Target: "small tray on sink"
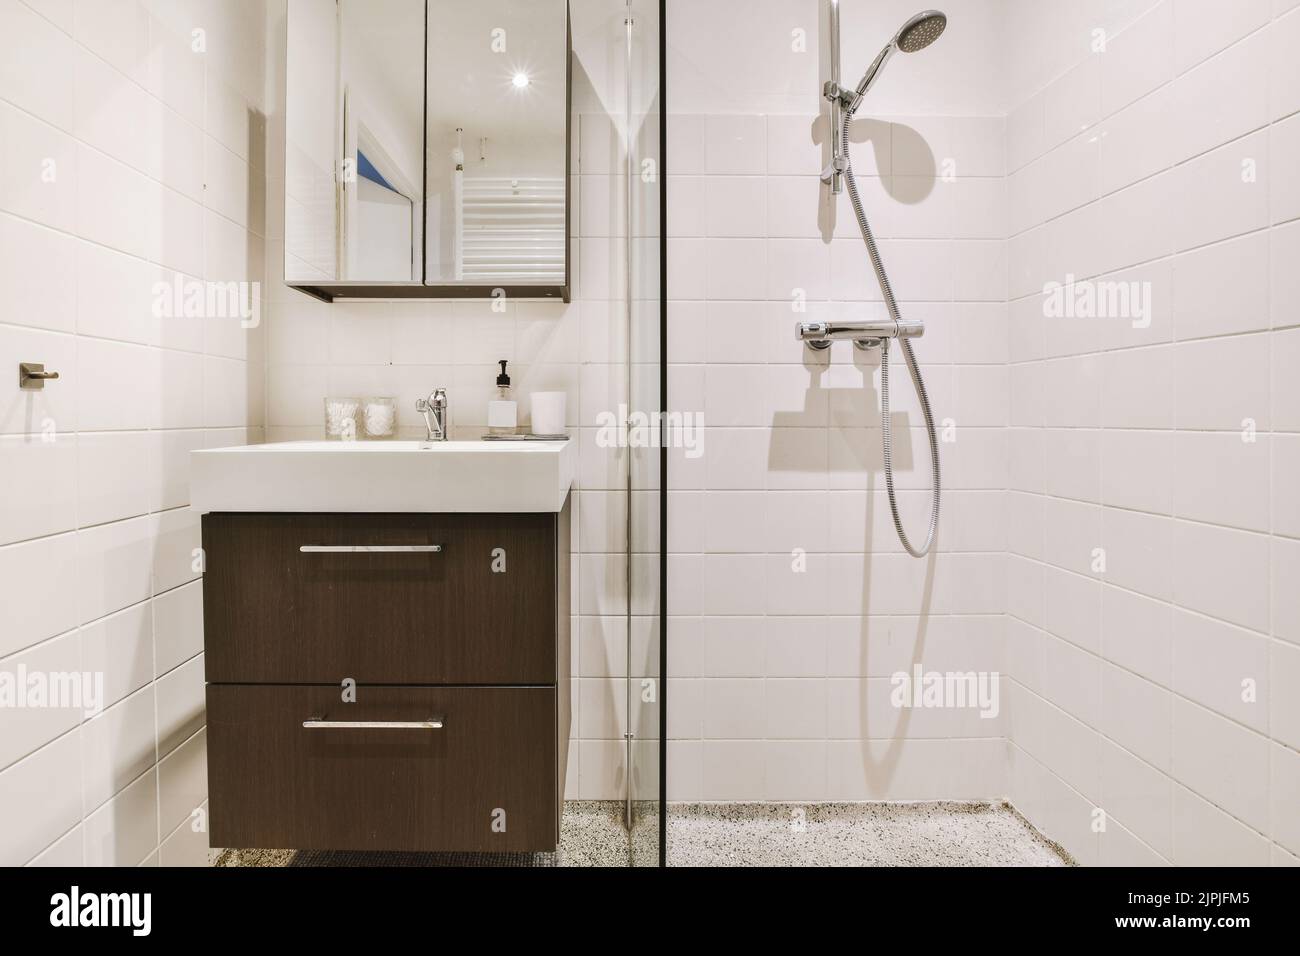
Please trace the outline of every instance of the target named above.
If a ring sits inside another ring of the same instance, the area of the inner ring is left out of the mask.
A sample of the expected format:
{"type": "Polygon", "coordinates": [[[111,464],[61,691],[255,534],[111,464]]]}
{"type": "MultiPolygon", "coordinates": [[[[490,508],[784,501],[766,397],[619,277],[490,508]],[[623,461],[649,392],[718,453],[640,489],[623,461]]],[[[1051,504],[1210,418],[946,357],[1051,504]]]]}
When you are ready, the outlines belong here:
{"type": "Polygon", "coordinates": [[[569,438],[568,434],[548,435],[526,434],[515,434],[511,435],[485,435],[481,436],[482,440],[487,441],[563,441],[569,438]]]}

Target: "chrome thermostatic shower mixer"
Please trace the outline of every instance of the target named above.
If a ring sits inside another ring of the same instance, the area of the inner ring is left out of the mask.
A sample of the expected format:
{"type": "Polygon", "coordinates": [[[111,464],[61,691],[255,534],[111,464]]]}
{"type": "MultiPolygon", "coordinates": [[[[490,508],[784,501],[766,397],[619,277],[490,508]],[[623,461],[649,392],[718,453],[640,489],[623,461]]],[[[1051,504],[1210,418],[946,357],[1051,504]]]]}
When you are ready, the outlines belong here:
{"type": "Polygon", "coordinates": [[[826,350],[834,340],[851,339],[860,350],[867,350],[881,346],[881,340],[887,338],[907,338],[920,337],[924,332],[924,325],[921,321],[889,318],[885,320],[857,322],[799,322],[796,327],[796,337],[815,350],[826,350]]]}

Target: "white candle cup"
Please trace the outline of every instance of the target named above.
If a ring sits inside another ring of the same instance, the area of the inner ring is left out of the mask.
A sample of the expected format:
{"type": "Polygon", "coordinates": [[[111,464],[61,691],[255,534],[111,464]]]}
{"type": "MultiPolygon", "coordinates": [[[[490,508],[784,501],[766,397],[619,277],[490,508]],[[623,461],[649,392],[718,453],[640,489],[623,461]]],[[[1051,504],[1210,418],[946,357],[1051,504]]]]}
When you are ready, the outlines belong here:
{"type": "Polygon", "coordinates": [[[531,408],[531,430],[534,435],[566,435],[566,392],[555,392],[535,392],[530,394],[531,408]]]}

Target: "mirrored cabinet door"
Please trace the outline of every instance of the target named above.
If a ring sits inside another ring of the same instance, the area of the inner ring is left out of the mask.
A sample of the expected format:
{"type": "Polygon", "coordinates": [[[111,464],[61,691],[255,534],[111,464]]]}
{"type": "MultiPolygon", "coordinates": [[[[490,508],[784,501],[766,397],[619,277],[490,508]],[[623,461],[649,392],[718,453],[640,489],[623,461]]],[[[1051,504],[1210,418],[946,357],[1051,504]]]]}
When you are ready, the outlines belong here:
{"type": "Polygon", "coordinates": [[[515,294],[558,295],[568,286],[568,239],[569,36],[567,0],[428,0],[425,282],[431,285],[513,290],[515,294]]]}
{"type": "Polygon", "coordinates": [[[425,0],[291,0],[289,7],[286,91],[286,228],[285,273],[287,282],[312,286],[345,283],[396,285],[421,283],[424,218],[423,199],[425,0]]]}
{"type": "Polygon", "coordinates": [[[489,297],[503,291],[513,297],[569,297],[569,243],[570,42],[568,0],[289,0],[286,74],[285,273],[287,283],[320,297],[489,297]]]}

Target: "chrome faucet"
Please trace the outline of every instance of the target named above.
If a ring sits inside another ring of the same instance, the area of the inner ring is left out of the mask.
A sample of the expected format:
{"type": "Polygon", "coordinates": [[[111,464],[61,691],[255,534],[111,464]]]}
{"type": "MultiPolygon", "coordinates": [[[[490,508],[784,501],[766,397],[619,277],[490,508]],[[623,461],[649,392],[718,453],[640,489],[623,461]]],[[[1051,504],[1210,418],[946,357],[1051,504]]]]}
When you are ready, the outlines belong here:
{"type": "Polygon", "coordinates": [[[448,402],[445,388],[437,388],[426,398],[417,400],[415,409],[424,416],[427,434],[427,442],[442,442],[448,440],[447,419],[448,402]]]}

